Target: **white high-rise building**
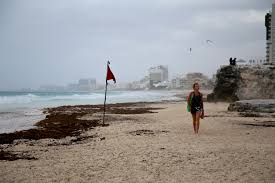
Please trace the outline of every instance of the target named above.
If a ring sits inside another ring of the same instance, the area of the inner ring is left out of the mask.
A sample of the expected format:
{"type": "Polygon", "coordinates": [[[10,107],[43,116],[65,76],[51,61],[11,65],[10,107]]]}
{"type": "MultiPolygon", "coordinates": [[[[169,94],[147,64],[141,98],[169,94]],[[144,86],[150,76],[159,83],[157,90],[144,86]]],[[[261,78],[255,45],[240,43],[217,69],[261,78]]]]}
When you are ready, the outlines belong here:
{"type": "Polygon", "coordinates": [[[272,61],[272,47],[271,32],[271,13],[267,13],[265,17],[265,21],[266,33],[266,62],[269,63],[272,61]]]}
{"type": "Polygon", "coordinates": [[[168,66],[158,65],[160,66],[155,67],[151,67],[149,70],[149,76],[150,80],[161,82],[166,81],[168,81],[168,66]]]}
{"type": "Polygon", "coordinates": [[[266,14],[265,18],[266,36],[266,63],[273,64],[275,64],[275,4],[272,4],[272,12],[266,14]]]}
{"type": "Polygon", "coordinates": [[[155,87],[152,85],[160,83],[168,82],[168,66],[158,65],[160,66],[155,67],[151,67],[149,70],[149,76],[150,88],[151,88],[155,87]]]}

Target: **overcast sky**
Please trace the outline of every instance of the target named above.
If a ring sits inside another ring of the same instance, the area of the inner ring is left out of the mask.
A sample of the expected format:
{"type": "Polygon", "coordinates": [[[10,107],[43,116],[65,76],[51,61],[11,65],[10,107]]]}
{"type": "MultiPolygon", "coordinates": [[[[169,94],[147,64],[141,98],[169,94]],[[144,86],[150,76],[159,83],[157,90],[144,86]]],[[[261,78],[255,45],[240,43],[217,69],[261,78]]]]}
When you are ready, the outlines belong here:
{"type": "Polygon", "coordinates": [[[235,57],[248,60],[252,58],[265,58],[265,36],[264,15],[271,10],[273,0],[128,0],[0,0],[0,90],[7,90],[28,87],[36,88],[48,84],[63,85],[76,82],[81,78],[96,78],[98,83],[104,83],[106,72],[106,61],[110,60],[112,69],[119,82],[138,80],[146,75],[149,67],[160,64],[169,65],[169,76],[191,72],[202,72],[211,77],[222,64],[227,64],[230,57],[235,57]],[[213,40],[214,44],[206,43],[207,39],[213,40]],[[191,54],[188,48],[192,48],[191,54]]]}

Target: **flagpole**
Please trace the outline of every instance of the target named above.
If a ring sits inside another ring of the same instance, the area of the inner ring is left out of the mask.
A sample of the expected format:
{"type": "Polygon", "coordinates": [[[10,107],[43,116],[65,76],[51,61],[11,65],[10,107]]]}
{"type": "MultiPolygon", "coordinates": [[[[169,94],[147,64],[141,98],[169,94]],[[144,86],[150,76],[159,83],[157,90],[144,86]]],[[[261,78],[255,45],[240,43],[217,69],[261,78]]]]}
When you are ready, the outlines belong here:
{"type": "MultiPolygon", "coordinates": [[[[105,123],[105,119],[106,105],[106,99],[107,89],[108,81],[107,83],[107,79],[106,77],[105,91],[104,105],[103,118],[103,126],[105,123]]],[[[107,69],[108,67],[109,60],[107,63],[107,69]]]]}

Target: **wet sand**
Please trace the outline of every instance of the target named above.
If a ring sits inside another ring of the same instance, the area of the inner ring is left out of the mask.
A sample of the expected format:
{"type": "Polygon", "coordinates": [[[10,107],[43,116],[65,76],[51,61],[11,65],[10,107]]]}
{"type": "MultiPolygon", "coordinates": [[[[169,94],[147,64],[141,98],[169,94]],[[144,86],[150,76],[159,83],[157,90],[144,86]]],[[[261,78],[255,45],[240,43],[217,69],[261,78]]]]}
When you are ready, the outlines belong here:
{"type": "MultiPolygon", "coordinates": [[[[45,129],[46,124],[53,129],[66,132],[67,128],[74,129],[64,136],[55,136],[51,138],[41,135],[40,138],[29,140],[19,140],[15,137],[13,143],[2,143],[0,156],[6,157],[9,153],[22,159],[14,159],[14,161],[0,160],[0,182],[139,182],[275,182],[275,122],[273,118],[242,117],[236,112],[227,112],[228,103],[205,103],[206,117],[202,120],[199,135],[193,134],[192,128],[191,115],[186,112],[186,102],[165,102],[163,103],[135,103],[119,105],[110,105],[106,119],[107,125],[102,126],[100,122],[101,118],[101,106],[76,106],[55,108],[46,110],[49,114],[48,118],[40,123],[40,128],[45,129]],[[68,116],[73,114],[73,120],[60,120],[56,115],[63,115],[68,116]],[[96,121],[98,125],[90,126],[90,122],[96,121]],[[67,125],[61,126],[65,121],[67,125]],[[74,125],[75,122],[82,125],[74,125]]],[[[0,142],[4,142],[4,138],[0,137],[0,142]]],[[[57,133],[53,131],[52,135],[57,133]]]]}

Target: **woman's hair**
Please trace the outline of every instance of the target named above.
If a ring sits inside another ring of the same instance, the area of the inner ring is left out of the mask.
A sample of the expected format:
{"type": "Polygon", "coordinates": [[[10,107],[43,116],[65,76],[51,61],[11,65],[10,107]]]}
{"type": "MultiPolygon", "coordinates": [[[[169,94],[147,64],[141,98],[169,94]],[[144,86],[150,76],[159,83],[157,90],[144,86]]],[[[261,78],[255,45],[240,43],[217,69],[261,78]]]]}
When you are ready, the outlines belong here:
{"type": "Polygon", "coordinates": [[[193,90],[195,87],[195,85],[199,85],[198,81],[197,83],[196,81],[193,85],[193,90]]]}

